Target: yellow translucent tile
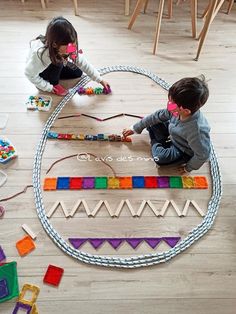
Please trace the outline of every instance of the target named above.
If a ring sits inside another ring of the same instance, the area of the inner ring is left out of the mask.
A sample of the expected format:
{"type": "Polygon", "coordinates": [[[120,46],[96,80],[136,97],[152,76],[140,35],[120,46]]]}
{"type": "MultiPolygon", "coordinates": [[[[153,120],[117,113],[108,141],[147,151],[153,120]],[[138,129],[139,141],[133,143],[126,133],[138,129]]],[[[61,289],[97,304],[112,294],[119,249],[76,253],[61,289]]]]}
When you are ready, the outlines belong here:
{"type": "Polygon", "coordinates": [[[119,189],[120,187],[120,183],[119,178],[115,177],[109,177],[108,180],[108,189],[119,189]]]}
{"type": "Polygon", "coordinates": [[[190,189],[194,188],[194,178],[190,176],[183,176],[182,179],[183,184],[183,188],[187,188],[190,189]]]}

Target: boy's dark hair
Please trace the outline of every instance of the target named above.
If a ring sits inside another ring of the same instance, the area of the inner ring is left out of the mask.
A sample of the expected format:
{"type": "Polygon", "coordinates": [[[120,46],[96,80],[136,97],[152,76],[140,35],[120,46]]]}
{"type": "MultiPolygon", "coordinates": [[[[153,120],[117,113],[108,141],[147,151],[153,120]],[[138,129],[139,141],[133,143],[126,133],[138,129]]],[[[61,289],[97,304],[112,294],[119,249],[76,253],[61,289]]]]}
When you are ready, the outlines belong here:
{"type": "Polygon", "coordinates": [[[44,48],[42,53],[41,55],[41,59],[42,61],[42,56],[46,49],[49,49],[49,55],[51,60],[53,64],[56,64],[62,62],[63,60],[58,53],[58,51],[57,47],[61,46],[62,45],[67,45],[70,43],[76,43],[77,48],[78,46],[77,32],[72,25],[68,20],[61,16],[58,17],[56,17],[48,24],[45,36],[41,35],[36,38],[36,39],[40,39],[44,44],[44,48]]]}
{"type": "Polygon", "coordinates": [[[184,78],[178,81],[171,86],[168,93],[168,97],[180,107],[190,110],[192,114],[205,104],[209,96],[209,91],[208,86],[203,75],[199,77],[190,77],[184,78]]]}

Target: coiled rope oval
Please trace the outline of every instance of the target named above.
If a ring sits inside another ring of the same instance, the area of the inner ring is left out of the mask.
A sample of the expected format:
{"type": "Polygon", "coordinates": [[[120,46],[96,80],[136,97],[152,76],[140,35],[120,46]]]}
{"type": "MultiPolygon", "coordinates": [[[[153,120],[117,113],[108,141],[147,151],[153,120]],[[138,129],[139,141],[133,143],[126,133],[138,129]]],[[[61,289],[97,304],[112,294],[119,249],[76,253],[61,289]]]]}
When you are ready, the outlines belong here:
{"type": "MultiPolygon", "coordinates": [[[[33,182],[35,203],[38,215],[43,227],[47,233],[59,248],[70,256],[80,261],[95,265],[112,267],[135,268],[149,266],[165,262],[171,259],[185,250],[205,234],[211,227],[215,219],[219,206],[222,193],[222,187],[221,176],[216,154],[213,145],[211,144],[210,170],[212,178],[212,195],[208,205],[208,209],[206,215],[200,224],[191,231],[186,238],[182,240],[174,247],[166,251],[158,253],[134,256],[126,258],[121,258],[116,256],[112,257],[103,256],[90,254],[73,248],[60,236],[50,223],[46,215],[45,209],[42,196],[41,183],[41,168],[42,158],[47,139],[47,135],[51,127],[65,105],[74,96],[79,86],[84,86],[91,80],[86,76],[84,76],[77,85],[72,88],[70,92],[58,105],[47,121],[44,128],[39,142],[36,151],[33,168],[33,182]]],[[[151,72],[141,68],[132,66],[118,66],[105,67],[98,71],[103,75],[112,72],[131,72],[148,77],[167,91],[170,87],[169,84],[151,72]]]]}

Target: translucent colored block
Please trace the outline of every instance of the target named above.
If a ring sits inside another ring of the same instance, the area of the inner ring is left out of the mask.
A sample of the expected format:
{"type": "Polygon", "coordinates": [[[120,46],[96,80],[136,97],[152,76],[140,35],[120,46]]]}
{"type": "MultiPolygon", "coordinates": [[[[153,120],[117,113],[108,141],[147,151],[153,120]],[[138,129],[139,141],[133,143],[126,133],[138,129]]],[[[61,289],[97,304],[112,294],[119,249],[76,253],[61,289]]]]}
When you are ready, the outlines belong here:
{"type": "Polygon", "coordinates": [[[169,177],[169,180],[170,188],[183,188],[183,186],[182,177],[180,176],[173,176],[169,177]]]}
{"type": "Polygon", "coordinates": [[[56,190],[57,186],[57,178],[45,178],[44,183],[43,189],[46,190],[56,190]]]}
{"type": "Polygon", "coordinates": [[[18,251],[21,256],[27,255],[29,253],[34,249],[35,249],[35,245],[34,242],[30,236],[26,236],[20,240],[16,243],[16,247],[18,251]]]}
{"type": "Polygon", "coordinates": [[[123,189],[132,189],[133,185],[132,187],[132,177],[119,177],[120,184],[120,188],[123,189]]]}
{"type": "Polygon", "coordinates": [[[170,186],[170,180],[168,176],[159,176],[158,178],[157,176],[158,187],[161,188],[169,188],[170,186]]]}
{"type": "Polygon", "coordinates": [[[195,176],[194,179],[194,187],[198,189],[207,189],[208,187],[208,185],[207,178],[203,176],[195,176]]]}
{"type": "Polygon", "coordinates": [[[33,306],[35,303],[38,297],[40,290],[41,289],[37,286],[30,284],[24,284],[20,293],[18,300],[19,302],[33,306]],[[27,294],[27,300],[25,297],[27,294]],[[30,299],[29,297],[30,295],[30,299]]]}
{"type": "Polygon", "coordinates": [[[54,286],[58,286],[61,280],[62,276],[64,272],[64,269],[53,265],[49,265],[44,277],[43,282],[54,286]]]}
{"type": "Polygon", "coordinates": [[[93,189],[95,186],[95,178],[93,177],[83,177],[82,183],[82,187],[85,189],[93,189]]]}
{"type": "Polygon", "coordinates": [[[68,177],[58,177],[57,180],[57,189],[69,189],[70,187],[70,178],[68,177]]]}
{"type": "Polygon", "coordinates": [[[145,183],[144,176],[133,176],[132,178],[132,182],[133,188],[145,188],[145,183]]]}
{"type": "Polygon", "coordinates": [[[2,297],[0,297],[0,303],[11,299],[18,296],[19,295],[19,291],[18,280],[16,262],[10,262],[12,263],[7,263],[0,265],[0,282],[2,282],[2,287],[0,290],[2,289],[2,293],[2,297]],[[3,295],[6,294],[6,288],[8,290],[8,294],[4,297],[3,295]]]}
{"type": "Polygon", "coordinates": [[[157,178],[156,176],[145,176],[144,178],[145,184],[145,188],[156,188],[158,187],[157,178]]]}
{"type": "Polygon", "coordinates": [[[186,188],[190,189],[194,188],[194,181],[193,177],[187,176],[183,176],[182,179],[183,184],[183,188],[186,188]]]}
{"type": "Polygon", "coordinates": [[[6,257],[4,252],[1,246],[0,247],[0,264],[4,259],[5,261],[6,257]]]}
{"type": "Polygon", "coordinates": [[[17,302],[13,311],[12,314],[18,314],[20,313],[31,314],[32,306],[28,304],[20,303],[22,302],[17,302]]]}
{"type": "Polygon", "coordinates": [[[115,177],[109,177],[108,180],[108,188],[111,189],[119,189],[120,187],[120,183],[119,178],[115,177]]]}
{"type": "Polygon", "coordinates": [[[80,177],[70,177],[70,183],[69,188],[72,189],[82,189],[82,178],[80,177]]]}
{"type": "Polygon", "coordinates": [[[1,280],[0,278],[0,300],[8,296],[9,294],[7,283],[7,282],[6,278],[2,278],[1,280]]]}
{"type": "Polygon", "coordinates": [[[96,177],[95,180],[95,189],[107,189],[108,182],[107,181],[107,177],[96,177]]]}

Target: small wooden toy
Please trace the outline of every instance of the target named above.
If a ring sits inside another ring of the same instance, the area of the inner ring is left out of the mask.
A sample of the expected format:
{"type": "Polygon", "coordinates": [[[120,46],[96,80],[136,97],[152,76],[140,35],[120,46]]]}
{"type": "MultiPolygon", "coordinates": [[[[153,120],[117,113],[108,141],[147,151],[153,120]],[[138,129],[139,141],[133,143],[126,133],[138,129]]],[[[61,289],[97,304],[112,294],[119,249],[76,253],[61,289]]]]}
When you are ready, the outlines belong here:
{"type": "Polygon", "coordinates": [[[41,95],[37,96],[29,96],[29,98],[27,102],[26,101],[27,109],[31,110],[48,111],[50,110],[52,102],[52,98],[53,97],[44,95],[41,95]]]}
{"type": "Polygon", "coordinates": [[[79,94],[80,95],[92,95],[96,94],[97,95],[102,94],[106,94],[106,95],[111,93],[111,89],[109,85],[108,88],[102,87],[104,88],[100,87],[98,87],[92,88],[94,87],[89,87],[83,88],[85,87],[79,87],[77,91],[79,94]]]}
{"type": "Polygon", "coordinates": [[[54,286],[58,286],[60,283],[62,276],[64,272],[64,269],[53,265],[49,265],[44,277],[43,282],[54,286]]]}
{"type": "Polygon", "coordinates": [[[26,236],[20,240],[16,243],[16,247],[20,255],[20,256],[24,256],[31,252],[31,251],[35,249],[35,244],[31,237],[30,236],[26,236]]]}
{"type": "Polygon", "coordinates": [[[36,239],[36,235],[27,224],[23,224],[22,227],[22,228],[33,240],[36,239]]]}
{"type": "Polygon", "coordinates": [[[4,164],[13,159],[17,157],[17,154],[15,149],[11,142],[7,139],[0,138],[0,163],[4,164]]]}

